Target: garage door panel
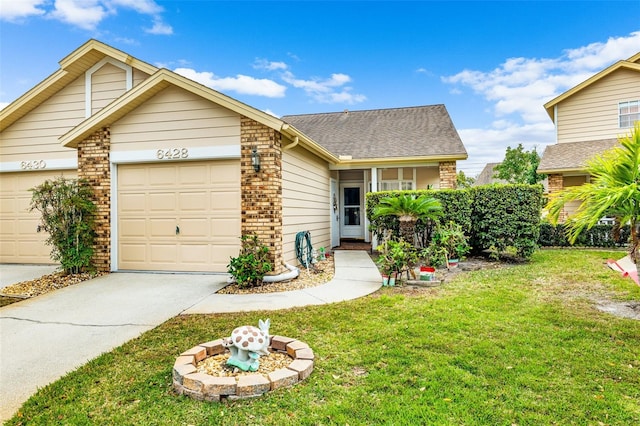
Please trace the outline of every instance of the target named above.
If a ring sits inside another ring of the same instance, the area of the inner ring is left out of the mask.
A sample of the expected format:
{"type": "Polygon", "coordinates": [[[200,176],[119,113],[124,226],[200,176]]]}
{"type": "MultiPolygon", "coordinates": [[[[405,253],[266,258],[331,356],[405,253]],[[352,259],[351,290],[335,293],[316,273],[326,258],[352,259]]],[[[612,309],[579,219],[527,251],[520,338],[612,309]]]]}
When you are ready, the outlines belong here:
{"type": "Polygon", "coordinates": [[[146,234],[146,219],[125,219],[120,221],[119,227],[121,239],[127,238],[138,237],[144,237],[146,234]]]}
{"type": "Polygon", "coordinates": [[[3,197],[0,201],[0,214],[10,214],[17,211],[17,204],[15,199],[13,198],[7,198],[3,197]]]}
{"type": "Polygon", "coordinates": [[[185,212],[205,212],[209,210],[208,196],[209,194],[205,191],[198,192],[181,193],[178,195],[179,199],[179,204],[178,204],[180,211],[185,212]]]}
{"type": "Polygon", "coordinates": [[[164,237],[171,237],[176,235],[176,226],[177,226],[175,218],[168,218],[162,219],[156,218],[158,219],[149,219],[148,235],[151,237],[161,238],[164,237]]]}
{"type": "Polygon", "coordinates": [[[175,211],[177,207],[176,194],[172,192],[164,192],[160,193],[152,193],[148,194],[149,206],[151,212],[162,212],[175,211]]]}
{"type": "Polygon", "coordinates": [[[209,167],[206,165],[194,165],[190,167],[181,168],[179,172],[179,178],[178,182],[181,186],[185,185],[206,186],[208,183],[207,177],[207,172],[209,167]]]}
{"type": "Polygon", "coordinates": [[[213,209],[221,211],[236,211],[239,207],[241,203],[240,194],[238,191],[219,191],[211,195],[211,205],[213,209]]]}
{"type": "Polygon", "coordinates": [[[229,218],[225,219],[216,219],[212,220],[210,224],[212,228],[212,237],[229,237],[233,238],[239,235],[241,231],[241,224],[239,218],[229,218]]]}
{"type": "Polygon", "coordinates": [[[177,258],[178,248],[176,244],[164,244],[156,243],[151,246],[149,251],[150,255],[150,261],[153,263],[176,263],[177,258]]]}
{"type": "Polygon", "coordinates": [[[157,167],[147,168],[147,173],[145,182],[148,186],[157,188],[158,187],[170,187],[175,185],[176,181],[176,174],[177,172],[174,166],[165,167],[164,166],[157,167]]]}
{"type": "Polygon", "coordinates": [[[226,160],[222,161],[180,162],[169,164],[121,165],[118,170],[118,198],[119,243],[118,269],[130,269],[169,271],[225,272],[230,256],[237,256],[240,244],[240,167],[239,160],[226,160]],[[145,186],[135,187],[119,180],[144,174],[145,186]],[[132,251],[127,247],[132,244],[144,245],[144,254],[132,251]],[[145,210],[140,201],[141,197],[147,200],[145,210]],[[137,169],[138,173],[128,173],[128,168],[137,169]],[[135,227],[137,231],[134,237],[129,227],[135,227]],[[145,220],[145,227],[136,221],[145,220]],[[181,232],[176,233],[177,226],[181,232]]]}
{"type": "Polygon", "coordinates": [[[119,248],[123,258],[126,258],[129,263],[136,263],[134,262],[143,263],[146,261],[146,245],[142,244],[121,243],[119,248]]]}
{"type": "Polygon", "coordinates": [[[193,237],[202,239],[202,235],[205,234],[210,235],[209,222],[208,218],[201,218],[185,219],[183,218],[180,222],[180,236],[179,240],[181,241],[186,238],[193,237]]]}
{"type": "Polygon", "coordinates": [[[40,224],[40,218],[29,218],[22,220],[18,221],[17,227],[17,231],[19,235],[24,236],[35,234],[34,236],[36,237],[40,234],[43,235],[47,235],[43,231],[39,233],[38,231],[38,227],[40,224]]]}
{"type": "Polygon", "coordinates": [[[118,176],[119,188],[122,190],[130,190],[133,188],[138,188],[147,186],[146,170],[142,167],[132,167],[125,169],[118,169],[118,176]]]}
{"type": "Polygon", "coordinates": [[[180,245],[180,258],[181,262],[185,264],[202,265],[208,264],[209,257],[210,253],[210,245],[206,244],[190,244],[186,245],[180,245]]]}
{"type": "Polygon", "coordinates": [[[224,164],[226,165],[221,165],[211,170],[211,182],[215,182],[220,185],[220,184],[224,184],[230,186],[239,186],[240,179],[241,175],[240,172],[240,168],[232,164],[224,164]]]}
{"type": "Polygon", "coordinates": [[[68,178],[76,178],[78,173],[74,170],[60,171],[38,171],[0,173],[0,213],[3,217],[0,221],[0,263],[34,263],[39,264],[44,263],[49,264],[54,263],[50,257],[51,247],[44,244],[47,234],[43,232],[38,233],[37,228],[40,223],[40,213],[36,211],[29,211],[32,194],[29,190],[48,180],[53,180],[62,176],[68,178]]]}
{"type": "Polygon", "coordinates": [[[120,209],[122,212],[131,213],[137,212],[143,214],[146,212],[146,201],[144,193],[128,193],[120,195],[120,209]]]}

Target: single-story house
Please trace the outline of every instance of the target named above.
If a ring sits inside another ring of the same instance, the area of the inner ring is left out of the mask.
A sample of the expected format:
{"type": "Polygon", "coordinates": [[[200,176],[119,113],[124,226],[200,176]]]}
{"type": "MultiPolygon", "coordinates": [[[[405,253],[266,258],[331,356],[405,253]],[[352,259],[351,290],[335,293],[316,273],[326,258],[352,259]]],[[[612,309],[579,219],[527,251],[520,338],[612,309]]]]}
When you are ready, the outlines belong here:
{"type": "Polygon", "coordinates": [[[0,263],[50,263],[49,248],[43,244],[44,236],[37,232],[39,217],[27,210],[31,196],[28,189],[58,175],[87,179],[93,188],[98,211],[94,265],[100,270],[225,272],[230,257],[238,255],[241,234],[255,233],[268,246],[277,273],[284,271],[284,262],[296,264],[294,242],[297,232],[309,230],[314,247],[339,246],[341,238],[369,239],[364,212],[364,191],[383,189],[455,188],[456,161],[466,159],[467,154],[444,105],[307,115],[278,118],[168,70],[155,67],[97,40],[90,40],[60,61],[60,69],[0,111],[0,200],[1,206],[0,263]]]}
{"type": "Polygon", "coordinates": [[[502,163],[493,162],[495,163],[487,163],[478,176],[474,182],[473,186],[479,186],[491,184],[496,183],[507,183],[505,180],[496,178],[494,176],[497,172],[495,169],[495,167],[502,163]]]}
{"type": "MultiPolygon", "coordinates": [[[[626,60],[619,61],[543,105],[556,126],[556,144],[546,147],[538,167],[538,173],[548,175],[548,193],[556,192],[568,187],[581,185],[589,181],[590,177],[585,168],[586,161],[615,146],[619,137],[629,134],[636,121],[640,120],[640,52],[626,60]]],[[[562,221],[579,207],[579,202],[574,202],[566,206],[561,216],[562,221]]]]}

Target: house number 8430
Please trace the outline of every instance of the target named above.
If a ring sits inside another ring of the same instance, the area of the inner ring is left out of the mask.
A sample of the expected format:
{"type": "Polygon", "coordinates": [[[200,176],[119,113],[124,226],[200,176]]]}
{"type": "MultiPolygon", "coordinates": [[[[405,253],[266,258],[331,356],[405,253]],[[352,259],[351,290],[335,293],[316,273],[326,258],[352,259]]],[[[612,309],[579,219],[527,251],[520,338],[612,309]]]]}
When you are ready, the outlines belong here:
{"type": "Polygon", "coordinates": [[[157,149],[157,158],[161,160],[165,160],[184,159],[189,157],[189,153],[187,148],[170,148],[166,149],[157,149]]]}
{"type": "Polygon", "coordinates": [[[31,160],[27,161],[21,161],[20,165],[21,169],[26,170],[34,170],[45,169],[46,167],[46,162],[43,160],[31,160]]]}

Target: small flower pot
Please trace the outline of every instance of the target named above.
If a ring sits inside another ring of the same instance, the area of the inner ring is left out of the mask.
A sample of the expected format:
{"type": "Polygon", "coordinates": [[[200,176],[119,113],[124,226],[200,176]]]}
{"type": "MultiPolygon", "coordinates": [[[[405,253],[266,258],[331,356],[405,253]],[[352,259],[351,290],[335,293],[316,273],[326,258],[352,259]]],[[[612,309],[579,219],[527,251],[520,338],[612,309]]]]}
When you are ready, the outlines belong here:
{"type": "Polygon", "coordinates": [[[435,269],[434,267],[426,266],[421,266],[420,269],[420,280],[423,281],[435,281],[435,269]]]}
{"type": "Polygon", "coordinates": [[[384,286],[388,286],[389,284],[389,276],[385,275],[382,275],[382,285],[384,286]]]}
{"type": "Polygon", "coordinates": [[[449,259],[448,264],[448,268],[450,269],[459,267],[458,266],[458,264],[459,260],[457,259],[449,259]]]}
{"type": "Polygon", "coordinates": [[[389,277],[389,281],[388,285],[391,286],[395,286],[396,277],[397,276],[393,275],[389,277]]]}

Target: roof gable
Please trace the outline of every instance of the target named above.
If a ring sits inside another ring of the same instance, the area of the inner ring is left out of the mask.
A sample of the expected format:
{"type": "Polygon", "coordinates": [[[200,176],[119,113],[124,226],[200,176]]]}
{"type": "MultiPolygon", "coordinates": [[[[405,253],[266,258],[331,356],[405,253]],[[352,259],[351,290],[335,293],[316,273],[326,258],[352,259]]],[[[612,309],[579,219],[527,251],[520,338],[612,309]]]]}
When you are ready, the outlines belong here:
{"type": "Polygon", "coordinates": [[[467,153],[444,105],[356,111],[349,111],[330,113],[283,116],[283,120],[299,129],[335,155],[354,160],[365,161],[399,159],[431,159],[436,160],[449,159],[454,160],[467,158],[467,153]]]}
{"type": "Polygon", "coordinates": [[[561,102],[598,81],[602,80],[612,73],[620,69],[626,69],[640,73],[640,52],[626,60],[619,61],[589,78],[581,83],[553,99],[545,104],[544,107],[551,119],[555,122],[554,113],[554,107],[561,102]]]}
{"type": "Polygon", "coordinates": [[[121,96],[97,113],[85,120],[60,138],[61,143],[68,147],[77,147],[78,143],[85,139],[99,129],[116,121],[170,85],[176,86],[222,106],[237,113],[255,120],[267,126],[280,131],[284,123],[279,119],[240,102],[223,94],[166,69],[160,69],[143,82],[121,96]]]}
{"type": "Polygon", "coordinates": [[[110,57],[127,64],[148,74],[152,74],[157,71],[157,68],[103,43],[93,39],[88,41],[59,62],[61,68],[55,72],[0,111],[0,132],[5,129],[63,88],[104,58],[110,57]]]}

